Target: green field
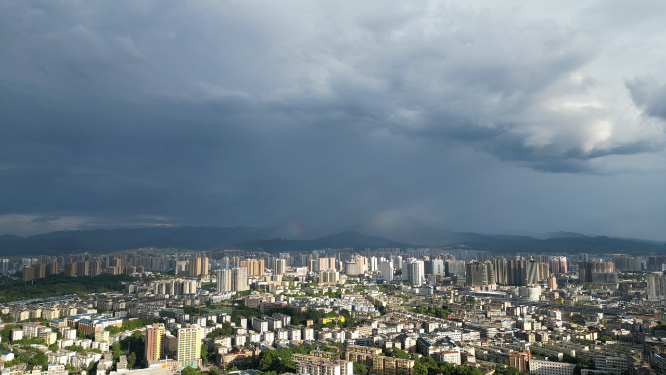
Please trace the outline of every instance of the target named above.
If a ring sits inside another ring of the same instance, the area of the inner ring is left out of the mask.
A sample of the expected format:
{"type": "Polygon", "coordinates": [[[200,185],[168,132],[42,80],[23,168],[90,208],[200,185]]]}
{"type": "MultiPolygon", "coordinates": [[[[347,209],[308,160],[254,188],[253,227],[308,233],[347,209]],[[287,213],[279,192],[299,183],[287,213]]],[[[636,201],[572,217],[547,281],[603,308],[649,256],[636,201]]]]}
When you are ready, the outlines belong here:
{"type": "Polygon", "coordinates": [[[51,297],[72,294],[99,293],[124,290],[124,286],[119,282],[124,281],[132,281],[136,279],[128,275],[117,275],[104,274],[94,277],[69,277],[61,275],[51,275],[45,278],[26,282],[20,281],[2,284],[0,291],[0,303],[30,299],[51,297]]]}

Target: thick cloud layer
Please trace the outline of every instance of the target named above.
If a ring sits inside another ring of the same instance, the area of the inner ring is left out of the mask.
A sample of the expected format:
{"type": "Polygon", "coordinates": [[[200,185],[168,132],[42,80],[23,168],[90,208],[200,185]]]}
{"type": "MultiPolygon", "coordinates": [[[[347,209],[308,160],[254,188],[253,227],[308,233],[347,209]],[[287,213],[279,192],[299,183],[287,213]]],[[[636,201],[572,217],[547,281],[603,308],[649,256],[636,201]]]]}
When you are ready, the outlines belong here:
{"type": "Polygon", "coordinates": [[[562,1],[557,7],[519,2],[294,2],[60,1],[6,1],[0,5],[0,232],[23,233],[90,226],[175,225],[285,225],[333,230],[374,214],[410,215],[454,229],[495,231],[503,229],[596,231],[606,234],[658,236],[652,229],[626,229],[623,207],[639,207],[647,198],[639,194],[637,185],[623,191],[627,176],[639,176],[640,181],[659,184],[662,176],[666,90],[664,84],[664,4],[660,1],[575,3],[562,1]],[[569,184],[580,186],[576,193],[551,200],[569,184]],[[529,202],[549,201],[551,205],[518,209],[529,202]],[[552,210],[549,216],[536,225],[534,218],[552,210]],[[571,217],[580,215],[581,223],[572,223],[571,217]]]}

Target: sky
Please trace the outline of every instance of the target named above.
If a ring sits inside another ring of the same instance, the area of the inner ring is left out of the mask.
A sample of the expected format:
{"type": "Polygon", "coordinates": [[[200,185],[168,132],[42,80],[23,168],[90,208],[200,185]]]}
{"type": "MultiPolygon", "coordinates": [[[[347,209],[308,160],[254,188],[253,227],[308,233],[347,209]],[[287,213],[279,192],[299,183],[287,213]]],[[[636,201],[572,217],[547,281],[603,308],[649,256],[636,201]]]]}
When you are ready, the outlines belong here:
{"type": "Polygon", "coordinates": [[[373,1],[139,1],[9,0],[0,2],[0,234],[30,235],[58,230],[180,225],[281,227],[294,239],[342,231],[363,219],[409,217],[449,230],[488,233],[571,231],[579,233],[666,240],[666,150],[666,1],[651,1],[373,1]]]}

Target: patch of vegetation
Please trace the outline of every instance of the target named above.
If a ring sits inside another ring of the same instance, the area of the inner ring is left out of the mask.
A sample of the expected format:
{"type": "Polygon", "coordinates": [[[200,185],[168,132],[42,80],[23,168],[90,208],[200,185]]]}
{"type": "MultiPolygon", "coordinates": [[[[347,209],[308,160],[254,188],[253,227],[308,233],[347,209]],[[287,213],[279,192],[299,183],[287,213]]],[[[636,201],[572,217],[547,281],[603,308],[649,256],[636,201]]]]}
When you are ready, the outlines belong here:
{"type": "Polygon", "coordinates": [[[394,292],[400,288],[396,285],[390,284],[379,284],[378,287],[379,291],[388,294],[390,294],[394,292]]]}
{"type": "Polygon", "coordinates": [[[73,294],[82,294],[121,291],[125,288],[120,282],[127,281],[134,281],[137,279],[128,275],[117,275],[103,274],[93,277],[86,276],[82,277],[70,277],[59,274],[57,275],[51,275],[41,279],[37,279],[26,283],[19,281],[4,284],[0,290],[0,303],[39,298],[43,298],[73,294]]]}
{"type": "Polygon", "coordinates": [[[44,368],[48,368],[48,356],[41,351],[34,348],[28,347],[24,347],[24,350],[20,353],[11,361],[5,362],[4,367],[10,367],[22,363],[27,364],[27,370],[30,371],[34,368],[33,367],[38,365],[44,368]]]}
{"type": "Polygon", "coordinates": [[[263,371],[263,375],[276,375],[288,372],[295,373],[297,369],[296,364],[291,357],[292,353],[309,354],[311,350],[315,350],[316,346],[301,345],[297,347],[292,347],[288,349],[272,350],[264,350],[255,360],[252,367],[263,371]]]}
{"type": "MultiPolygon", "coordinates": [[[[439,361],[435,361],[432,357],[424,356],[415,360],[414,369],[414,375],[433,375],[437,374],[448,375],[483,375],[483,372],[477,368],[465,366],[454,366],[447,362],[439,361]]],[[[500,373],[500,375],[528,375],[521,373],[522,374],[504,373],[500,373]]]]}
{"type": "Polygon", "coordinates": [[[407,352],[400,349],[395,349],[391,352],[391,356],[395,358],[408,359],[412,358],[411,357],[407,352]]]}
{"type": "Polygon", "coordinates": [[[5,343],[11,342],[10,341],[10,337],[12,328],[13,329],[20,329],[23,327],[20,325],[6,325],[0,334],[1,341],[0,342],[5,343]]]}
{"type": "Polygon", "coordinates": [[[130,330],[134,330],[143,327],[147,325],[151,325],[155,323],[163,322],[163,320],[159,318],[154,318],[150,319],[143,319],[131,320],[123,322],[121,327],[109,326],[106,327],[106,330],[110,332],[110,335],[113,335],[130,330]]]}
{"type": "Polygon", "coordinates": [[[409,310],[411,312],[435,317],[443,319],[446,319],[452,311],[446,308],[434,307],[416,307],[409,310]]]}
{"type": "Polygon", "coordinates": [[[228,322],[223,322],[222,324],[222,328],[217,328],[207,335],[208,338],[215,338],[223,336],[228,336],[232,335],[234,331],[230,323],[228,322]]]}
{"type": "Polygon", "coordinates": [[[495,373],[498,375],[527,375],[526,373],[520,372],[517,368],[509,366],[506,366],[502,364],[498,364],[495,368],[495,373]]]}
{"type": "Polygon", "coordinates": [[[332,311],[326,314],[323,314],[316,310],[308,309],[301,313],[291,307],[285,307],[281,308],[273,308],[268,311],[267,315],[271,315],[274,313],[279,313],[291,316],[292,320],[290,324],[297,325],[305,324],[307,320],[313,320],[314,324],[312,328],[318,330],[324,327],[335,327],[336,325],[343,328],[356,326],[358,322],[357,318],[352,318],[350,312],[345,309],[342,309],[339,314],[332,311]],[[344,322],[335,321],[329,322],[323,326],[317,322],[324,317],[334,318],[339,316],[344,317],[344,322]]]}

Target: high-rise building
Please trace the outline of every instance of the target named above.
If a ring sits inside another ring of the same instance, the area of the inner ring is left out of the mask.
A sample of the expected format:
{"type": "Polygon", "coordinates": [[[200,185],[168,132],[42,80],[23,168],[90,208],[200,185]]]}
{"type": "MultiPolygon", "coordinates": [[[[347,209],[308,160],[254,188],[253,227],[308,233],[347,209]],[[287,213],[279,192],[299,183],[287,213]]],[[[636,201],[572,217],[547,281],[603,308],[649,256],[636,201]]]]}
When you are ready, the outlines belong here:
{"type": "Polygon", "coordinates": [[[615,268],[613,262],[600,260],[596,260],[591,262],[579,262],[579,283],[589,283],[594,282],[594,273],[611,273],[615,272],[615,268]]]}
{"type": "Polygon", "coordinates": [[[567,262],[567,258],[564,256],[557,256],[555,257],[551,257],[549,260],[549,267],[552,274],[558,275],[567,274],[568,272],[567,262]]]}
{"type": "Polygon", "coordinates": [[[208,275],[209,261],[207,257],[193,257],[189,259],[188,274],[191,277],[197,277],[203,275],[208,275]]]}
{"type": "Polygon", "coordinates": [[[647,295],[649,301],[660,301],[666,299],[666,275],[659,273],[649,273],[647,279],[647,295]]]}
{"type": "Polygon", "coordinates": [[[286,260],[284,259],[276,259],[274,263],[274,274],[279,275],[284,275],[286,271],[286,260]]]}
{"type": "Polygon", "coordinates": [[[379,265],[377,257],[373,257],[375,256],[369,258],[369,271],[371,272],[375,272],[379,270],[379,265]]]}
{"type": "Polygon", "coordinates": [[[615,267],[615,269],[619,271],[624,270],[642,270],[642,259],[627,255],[615,255],[613,260],[615,267]]]}
{"type": "Polygon", "coordinates": [[[76,275],[76,268],[73,262],[67,262],[64,264],[63,271],[64,276],[73,277],[77,276],[76,275]]]}
{"type": "Polygon", "coordinates": [[[346,262],[345,263],[345,274],[349,276],[358,276],[360,273],[359,267],[359,263],[355,261],[351,262],[352,261],[348,261],[346,262]]]}
{"type": "Polygon", "coordinates": [[[336,270],[332,269],[329,269],[325,271],[321,271],[319,274],[320,279],[320,283],[333,284],[338,284],[339,280],[339,274],[336,270]]]}
{"type": "Polygon", "coordinates": [[[204,276],[208,275],[209,271],[209,258],[207,257],[203,257],[202,260],[202,266],[201,275],[205,275],[204,276]]]}
{"type": "Polygon", "coordinates": [[[539,268],[541,263],[540,263],[535,260],[530,260],[526,262],[526,280],[524,285],[534,285],[539,283],[540,279],[540,275],[539,268]]]}
{"type": "Polygon", "coordinates": [[[509,354],[509,366],[517,368],[521,372],[529,372],[529,362],[531,358],[531,354],[530,351],[525,351],[523,352],[513,352],[509,354]]]}
{"type": "Polygon", "coordinates": [[[187,273],[189,273],[189,271],[187,267],[187,261],[176,261],[174,267],[174,271],[175,275],[179,275],[187,273]]]}
{"type": "Polygon", "coordinates": [[[222,258],[221,262],[221,266],[223,269],[227,269],[230,268],[230,258],[227,256],[226,256],[222,258]]]}
{"type": "Polygon", "coordinates": [[[247,281],[247,267],[236,267],[238,268],[226,269],[217,270],[217,292],[233,292],[250,290],[247,281]]]}
{"type": "Polygon", "coordinates": [[[90,276],[93,277],[98,276],[101,272],[101,261],[99,260],[95,260],[90,262],[90,276]]]}
{"type": "Polygon", "coordinates": [[[506,259],[503,258],[499,259],[495,259],[492,261],[493,265],[494,275],[495,280],[494,280],[496,284],[507,285],[508,281],[508,263],[506,259]]]}
{"type": "Polygon", "coordinates": [[[216,291],[219,293],[229,292],[232,291],[232,284],[231,279],[232,273],[231,269],[221,269],[217,270],[216,281],[216,291]]]}
{"type": "Polygon", "coordinates": [[[147,362],[158,360],[164,356],[164,339],[166,330],[164,324],[159,323],[154,323],[154,324],[146,326],[145,351],[145,357],[147,362]]]}
{"type": "Polygon", "coordinates": [[[196,277],[200,275],[201,267],[201,258],[195,257],[193,257],[189,259],[188,268],[188,275],[191,277],[196,277]]]}
{"type": "Polygon", "coordinates": [[[365,257],[360,256],[355,259],[355,260],[358,264],[359,270],[359,274],[364,274],[367,272],[368,268],[368,259],[365,257]]]}
{"type": "Polygon", "coordinates": [[[42,263],[39,263],[32,266],[35,267],[35,278],[44,278],[46,275],[46,264],[42,263]]]}
{"type": "Polygon", "coordinates": [[[425,275],[429,275],[444,276],[445,272],[444,261],[441,259],[431,259],[433,260],[428,260],[424,262],[424,269],[425,275]]]}
{"type": "Polygon", "coordinates": [[[458,276],[464,276],[466,269],[466,265],[465,261],[459,261],[452,260],[445,262],[445,276],[449,277],[458,276]]]}
{"type": "Polygon", "coordinates": [[[492,263],[490,261],[486,261],[482,263],[475,260],[473,260],[466,265],[466,286],[477,287],[483,287],[493,285],[495,280],[492,263]]]}
{"type": "Polygon", "coordinates": [[[232,282],[232,291],[245,291],[249,290],[249,287],[247,279],[248,277],[248,269],[245,267],[238,267],[233,269],[232,270],[232,276],[231,274],[232,282]]]}
{"type": "Polygon", "coordinates": [[[507,285],[522,286],[526,285],[527,275],[527,268],[525,260],[521,259],[522,260],[509,260],[507,263],[507,285]]]}
{"type": "Polygon", "coordinates": [[[88,276],[89,274],[89,266],[88,261],[78,261],[76,264],[76,275],[77,277],[88,276]]]}
{"type": "Polygon", "coordinates": [[[25,266],[22,271],[22,281],[30,281],[35,279],[35,269],[31,266],[25,266]]]}
{"type": "Polygon", "coordinates": [[[177,334],[178,343],[177,360],[181,362],[181,366],[188,366],[195,367],[199,366],[201,345],[201,330],[198,325],[188,325],[184,328],[179,328],[177,334]]]}
{"type": "Polygon", "coordinates": [[[53,262],[46,265],[46,273],[45,271],[46,276],[53,275],[54,275],[58,273],[58,264],[57,262],[53,262]]]}
{"type": "Polygon", "coordinates": [[[248,259],[250,260],[241,261],[240,264],[241,267],[246,267],[248,276],[264,276],[264,268],[265,268],[263,259],[248,259]]]}
{"type": "Polygon", "coordinates": [[[383,261],[383,260],[379,262],[379,267],[382,278],[387,282],[393,281],[394,273],[393,262],[389,260],[390,261],[383,261]]]}
{"type": "Polygon", "coordinates": [[[408,280],[410,285],[421,286],[425,277],[424,266],[424,262],[420,260],[413,260],[408,262],[409,276],[408,280]]]}
{"type": "Polygon", "coordinates": [[[335,258],[331,257],[320,257],[318,260],[318,264],[319,268],[317,268],[321,271],[324,271],[330,269],[335,269],[337,270],[336,262],[335,258]]]}
{"type": "Polygon", "coordinates": [[[393,258],[394,268],[397,269],[402,269],[402,263],[403,265],[402,257],[400,256],[396,256],[393,258]]]}

